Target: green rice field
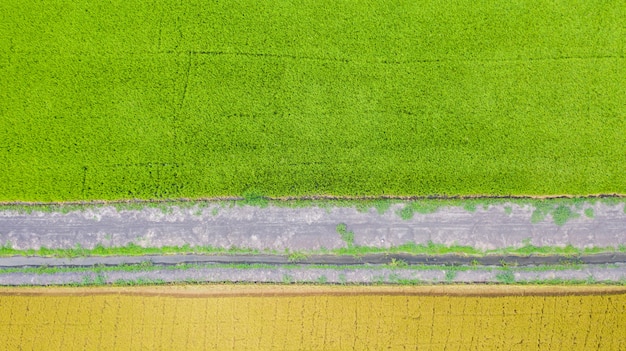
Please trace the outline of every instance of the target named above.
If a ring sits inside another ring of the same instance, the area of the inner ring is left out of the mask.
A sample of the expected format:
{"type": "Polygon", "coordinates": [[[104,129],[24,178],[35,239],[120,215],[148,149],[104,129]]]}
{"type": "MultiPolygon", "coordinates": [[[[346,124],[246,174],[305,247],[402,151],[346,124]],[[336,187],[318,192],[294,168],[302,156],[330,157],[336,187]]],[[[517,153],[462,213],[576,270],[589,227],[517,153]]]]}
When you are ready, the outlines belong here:
{"type": "Polygon", "coordinates": [[[144,0],[68,1],[3,0],[0,4],[0,202],[184,198],[235,196],[251,192],[271,196],[330,195],[538,195],[626,193],[626,2],[620,0],[492,1],[330,0],[148,1],[144,0]]]}

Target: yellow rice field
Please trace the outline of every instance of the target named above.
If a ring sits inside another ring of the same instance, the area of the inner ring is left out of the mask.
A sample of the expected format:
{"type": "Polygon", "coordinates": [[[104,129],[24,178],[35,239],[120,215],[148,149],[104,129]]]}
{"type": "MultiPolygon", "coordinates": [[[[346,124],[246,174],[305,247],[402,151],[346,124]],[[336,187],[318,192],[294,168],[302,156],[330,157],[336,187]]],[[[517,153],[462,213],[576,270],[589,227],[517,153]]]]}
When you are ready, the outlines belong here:
{"type": "Polygon", "coordinates": [[[191,286],[116,288],[25,288],[0,289],[0,349],[19,350],[361,350],[626,350],[626,288],[580,288],[501,287],[495,286],[473,287],[437,286],[427,287],[360,287],[205,285],[191,286]]]}

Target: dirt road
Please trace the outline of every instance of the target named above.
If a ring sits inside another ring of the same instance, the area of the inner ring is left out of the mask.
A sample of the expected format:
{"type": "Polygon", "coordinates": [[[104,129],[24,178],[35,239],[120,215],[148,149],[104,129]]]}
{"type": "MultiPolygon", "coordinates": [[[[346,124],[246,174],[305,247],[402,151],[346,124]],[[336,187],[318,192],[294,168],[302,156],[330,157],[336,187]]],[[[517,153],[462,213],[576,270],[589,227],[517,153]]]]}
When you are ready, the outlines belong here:
{"type": "Polygon", "coordinates": [[[578,210],[578,215],[559,227],[549,216],[537,223],[530,221],[534,210],[530,205],[492,205],[487,209],[479,208],[472,212],[460,207],[448,207],[429,214],[415,213],[412,219],[404,220],[396,213],[404,206],[398,203],[381,215],[373,209],[363,213],[353,208],[336,207],[328,209],[314,207],[306,208],[294,208],[210,205],[205,208],[171,208],[166,211],[154,208],[118,211],[113,207],[103,207],[67,213],[43,213],[21,214],[10,211],[0,211],[0,244],[9,244],[18,249],[57,248],[72,248],[78,245],[90,249],[99,244],[106,246],[122,246],[132,243],[147,247],[195,245],[225,248],[233,247],[276,250],[280,252],[301,250],[336,249],[348,245],[335,230],[338,224],[345,223],[348,231],[354,232],[354,245],[374,247],[390,247],[412,242],[423,245],[429,242],[449,245],[454,244],[471,246],[480,249],[491,249],[530,244],[537,246],[561,246],[570,245],[580,248],[595,246],[599,247],[626,245],[626,214],[621,204],[611,206],[602,203],[588,204],[578,210]],[[593,219],[582,212],[586,209],[593,211],[593,219]]]}

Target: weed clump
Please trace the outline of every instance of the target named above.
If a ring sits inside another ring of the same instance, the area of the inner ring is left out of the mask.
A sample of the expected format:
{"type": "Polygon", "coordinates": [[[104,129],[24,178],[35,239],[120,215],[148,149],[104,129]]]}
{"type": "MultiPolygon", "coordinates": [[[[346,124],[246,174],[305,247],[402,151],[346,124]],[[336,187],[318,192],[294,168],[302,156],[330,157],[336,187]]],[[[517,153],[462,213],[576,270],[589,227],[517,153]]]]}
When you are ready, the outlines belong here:
{"type": "Polygon", "coordinates": [[[504,272],[499,272],[501,273],[496,274],[496,280],[501,283],[506,284],[511,284],[515,282],[515,277],[513,272],[509,270],[505,270],[504,272]]]}
{"type": "Polygon", "coordinates": [[[569,206],[561,205],[552,211],[552,216],[555,223],[556,224],[560,226],[565,224],[569,219],[576,218],[579,216],[571,210],[569,206]]]}
{"type": "MultiPolygon", "coordinates": [[[[239,203],[241,205],[245,205],[254,206],[262,208],[266,208],[269,204],[269,200],[256,190],[251,190],[244,193],[243,196],[244,200],[239,203]]],[[[214,209],[214,215],[218,214],[214,209]]]]}
{"type": "Polygon", "coordinates": [[[342,240],[346,243],[349,249],[354,248],[354,232],[350,231],[347,230],[347,225],[343,223],[341,223],[336,226],[336,230],[340,236],[342,240]]]}

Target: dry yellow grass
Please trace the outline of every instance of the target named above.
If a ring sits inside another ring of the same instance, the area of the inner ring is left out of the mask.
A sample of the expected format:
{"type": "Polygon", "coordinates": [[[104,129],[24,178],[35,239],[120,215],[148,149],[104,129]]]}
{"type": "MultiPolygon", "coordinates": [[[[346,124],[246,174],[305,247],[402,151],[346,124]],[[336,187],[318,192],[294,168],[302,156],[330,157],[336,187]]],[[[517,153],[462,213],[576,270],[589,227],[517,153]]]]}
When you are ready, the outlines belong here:
{"type": "Polygon", "coordinates": [[[18,350],[104,350],[108,349],[151,350],[365,350],[369,349],[414,350],[626,350],[626,290],[622,288],[560,288],[556,289],[509,287],[362,287],[190,286],[188,287],[77,289],[0,289],[0,349],[18,350]]]}

